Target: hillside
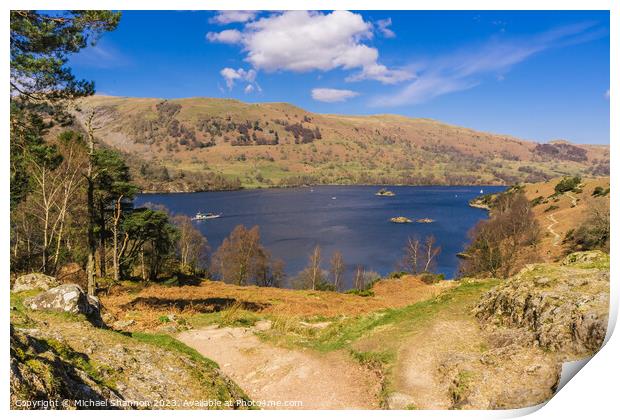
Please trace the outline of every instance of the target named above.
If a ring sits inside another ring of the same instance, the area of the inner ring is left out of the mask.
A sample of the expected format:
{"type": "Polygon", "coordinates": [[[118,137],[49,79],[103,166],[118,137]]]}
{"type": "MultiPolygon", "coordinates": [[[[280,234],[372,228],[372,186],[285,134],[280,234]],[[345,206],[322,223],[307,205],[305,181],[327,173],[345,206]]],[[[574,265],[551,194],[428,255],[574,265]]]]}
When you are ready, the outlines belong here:
{"type": "MultiPolygon", "coordinates": [[[[588,223],[588,219],[596,212],[609,216],[610,190],[610,177],[600,177],[598,178],[582,178],[578,184],[573,189],[561,192],[555,191],[556,187],[564,178],[554,178],[547,181],[530,184],[524,184],[514,187],[522,190],[527,198],[532,204],[534,215],[539,224],[542,231],[541,240],[538,246],[538,255],[542,261],[556,261],[572,250],[567,245],[567,238],[582,225],[588,223]]],[[[492,207],[497,194],[489,194],[477,198],[469,204],[475,207],[486,208],[492,207]]]]}
{"type": "Polygon", "coordinates": [[[502,185],[520,182],[535,182],[569,174],[607,175],[609,171],[609,150],[608,146],[576,145],[563,141],[540,144],[507,136],[480,132],[431,120],[390,115],[356,116],[315,114],[286,103],[251,104],[229,99],[193,98],[170,100],[101,96],[84,99],[77,114],[79,123],[94,111],[98,138],[105,144],[125,153],[136,181],[144,191],[188,191],[316,184],[377,184],[446,185],[469,184],[502,185]]]}
{"type": "Polygon", "coordinates": [[[511,279],[466,279],[426,285],[412,276],[395,279],[385,279],[374,285],[375,297],[348,296],[332,292],[284,290],[227,285],[207,281],[196,287],[172,287],[148,286],[138,290],[123,285],[103,300],[110,313],[126,322],[128,331],[167,331],[186,344],[219,363],[224,371],[254,399],[302,401],[305,409],[337,408],[444,409],[498,409],[526,407],[544,402],[553,396],[560,378],[561,363],[590,356],[600,348],[606,331],[609,300],[609,257],[600,251],[572,254],[560,262],[529,265],[511,279]]]}

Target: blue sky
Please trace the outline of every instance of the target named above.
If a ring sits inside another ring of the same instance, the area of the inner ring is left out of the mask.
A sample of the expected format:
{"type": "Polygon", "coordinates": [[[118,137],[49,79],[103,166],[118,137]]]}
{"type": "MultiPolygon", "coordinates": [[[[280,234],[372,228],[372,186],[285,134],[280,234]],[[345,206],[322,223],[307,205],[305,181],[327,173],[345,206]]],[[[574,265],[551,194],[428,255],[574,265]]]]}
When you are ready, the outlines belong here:
{"type": "Polygon", "coordinates": [[[389,113],[436,119],[453,124],[540,141],[565,139],[578,143],[609,143],[609,59],[609,12],[558,11],[548,12],[430,12],[426,11],[330,12],[226,12],[126,11],[116,31],[104,35],[97,44],[72,57],[70,63],[77,75],[95,81],[99,93],[122,96],[173,98],[204,96],[234,98],[249,102],[289,102],[314,112],[353,114],[376,114],[389,113]]]}

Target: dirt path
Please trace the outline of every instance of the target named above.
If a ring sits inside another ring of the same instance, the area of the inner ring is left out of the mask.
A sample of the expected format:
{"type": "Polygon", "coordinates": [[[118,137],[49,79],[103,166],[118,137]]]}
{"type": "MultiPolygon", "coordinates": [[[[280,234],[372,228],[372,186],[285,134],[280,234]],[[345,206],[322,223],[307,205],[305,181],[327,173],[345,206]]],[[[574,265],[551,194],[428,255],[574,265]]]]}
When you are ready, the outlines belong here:
{"type": "Polygon", "coordinates": [[[566,194],[570,199],[571,197],[571,205],[572,207],[576,207],[577,205],[577,198],[571,194],[567,192],[566,194]]]}
{"type": "Polygon", "coordinates": [[[284,408],[321,409],[367,409],[378,408],[377,395],[379,388],[376,376],[351,359],[346,353],[334,352],[317,355],[310,351],[293,350],[276,347],[260,341],[252,331],[244,328],[227,328],[208,327],[181,333],[177,338],[219,364],[222,371],[234,380],[252,399],[260,401],[302,401],[302,407],[280,407],[284,408]]]}
{"type": "Polygon", "coordinates": [[[559,223],[555,218],[553,214],[545,216],[551,223],[547,226],[547,230],[554,236],[553,242],[553,246],[559,246],[560,244],[561,237],[558,233],[553,230],[553,226],[554,226],[559,223]]]}
{"type": "Polygon", "coordinates": [[[449,409],[453,403],[450,399],[449,385],[438,377],[440,367],[442,363],[457,354],[461,355],[476,351],[475,345],[483,341],[480,331],[474,320],[439,320],[420,332],[411,337],[401,348],[399,352],[397,371],[396,386],[399,391],[411,399],[410,403],[421,409],[449,409]]]}

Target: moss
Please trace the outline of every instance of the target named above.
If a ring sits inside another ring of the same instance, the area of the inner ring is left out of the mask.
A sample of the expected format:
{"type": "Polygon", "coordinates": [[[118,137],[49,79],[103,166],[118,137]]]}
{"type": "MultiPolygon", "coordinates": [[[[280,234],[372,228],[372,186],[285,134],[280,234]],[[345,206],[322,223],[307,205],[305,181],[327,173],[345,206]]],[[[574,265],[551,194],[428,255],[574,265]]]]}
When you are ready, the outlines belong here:
{"type": "Polygon", "coordinates": [[[114,370],[111,367],[101,364],[96,363],[83,354],[75,351],[70,347],[54,339],[40,339],[66,362],[85,372],[90,376],[92,380],[99,384],[115,390],[116,386],[115,381],[105,378],[102,372],[110,372],[114,370]]]}
{"type": "Polygon", "coordinates": [[[138,341],[183,354],[187,356],[195,362],[203,364],[213,369],[219,368],[219,365],[215,362],[203,356],[197,351],[172,337],[164,334],[154,334],[139,332],[135,332],[130,334],[130,337],[138,341]]]}

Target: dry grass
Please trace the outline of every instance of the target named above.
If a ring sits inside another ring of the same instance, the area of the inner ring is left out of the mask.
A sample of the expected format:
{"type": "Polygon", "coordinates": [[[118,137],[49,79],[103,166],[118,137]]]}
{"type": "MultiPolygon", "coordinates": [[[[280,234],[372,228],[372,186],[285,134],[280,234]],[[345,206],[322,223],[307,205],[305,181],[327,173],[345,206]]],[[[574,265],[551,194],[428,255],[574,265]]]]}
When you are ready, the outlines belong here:
{"type": "Polygon", "coordinates": [[[160,325],[159,317],[169,314],[188,316],[204,313],[219,313],[218,323],[233,324],[242,318],[270,315],[275,324],[287,323],[292,319],[329,318],[339,316],[354,316],[368,313],[383,309],[403,307],[419,301],[430,299],[453,285],[449,280],[429,286],[414,276],[405,276],[400,279],[388,279],[378,282],[374,287],[375,296],[365,297],[334,292],[295,290],[249,286],[238,286],[207,280],[198,286],[171,287],[158,285],[148,286],[138,291],[129,287],[120,287],[112,291],[110,295],[102,297],[102,302],[106,309],[118,318],[130,318],[136,320],[135,329],[149,329],[160,325]]]}
{"type": "Polygon", "coordinates": [[[541,196],[549,201],[546,203],[540,204],[534,207],[534,213],[539,222],[544,235],[541,242],[540,255],[547,261],[555,261],[564,254],[563,246],[554,246],[554,236],[548,233],[546,228],[552,222],[546,217],[552,215],[559,222],[553,226],[553,230],[563,238],[569,230],[577,228],[587,217],[592,207],[607,202],[608,204],[611,196],[593,197],[592,193],[596,187],[610,188],[610,177],[600,178],[583,178],[580,193],[571,192],[562,194],[554,198],[548,198],[554,194],[554,187],[562,178],[557,178],[550,181],[525,185],[525,195],[530,201],[541,196]],[[559,207],[556,209],[544,212],[550,205],[559,207]],[[576,202],[574,206],[573,197],[576,202]]]}

